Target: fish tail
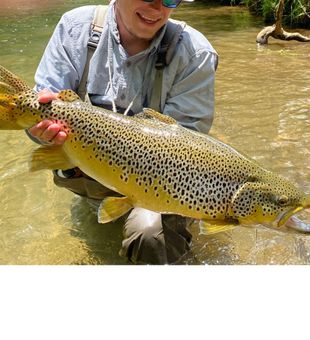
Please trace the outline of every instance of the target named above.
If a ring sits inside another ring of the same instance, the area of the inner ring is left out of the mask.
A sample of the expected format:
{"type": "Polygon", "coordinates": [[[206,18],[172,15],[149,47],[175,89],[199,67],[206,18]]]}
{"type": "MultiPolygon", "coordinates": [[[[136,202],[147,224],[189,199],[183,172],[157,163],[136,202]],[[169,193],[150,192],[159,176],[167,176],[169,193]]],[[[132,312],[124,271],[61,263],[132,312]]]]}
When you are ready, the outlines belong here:
{"type": "Polygon", "coordinates": [[[31,89],[27,84],[27,83],[0,65],[0,95],[13,95],[21,92],[28,91],[31,89]]]}
{"type": "Polygon", "coordinates": [[[12,130],[23,129],[27,127],[31,126],[27,117],[27,112],[23,112],[23,110],[20,106],[18,99],[20,96],[23,97],[25,93],[30,93],[31,89],[25,82],[9,71],[0,65],[0,130],[12,130]]]}

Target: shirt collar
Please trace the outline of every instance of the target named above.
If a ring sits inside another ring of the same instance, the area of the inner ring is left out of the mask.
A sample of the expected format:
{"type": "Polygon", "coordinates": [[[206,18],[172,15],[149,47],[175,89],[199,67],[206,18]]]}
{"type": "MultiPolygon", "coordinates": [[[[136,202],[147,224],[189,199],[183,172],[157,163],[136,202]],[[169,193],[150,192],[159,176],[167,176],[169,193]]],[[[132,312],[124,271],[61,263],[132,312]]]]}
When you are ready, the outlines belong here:
{"type": "Polygon", "coordinates": [[[112,1],[110,4],[109,8],[107,21],[109,26],[110,26],[110,32],[117,44],[120,44],[120,37],[117,25],[115,11],[115,1],[112,1]]]}

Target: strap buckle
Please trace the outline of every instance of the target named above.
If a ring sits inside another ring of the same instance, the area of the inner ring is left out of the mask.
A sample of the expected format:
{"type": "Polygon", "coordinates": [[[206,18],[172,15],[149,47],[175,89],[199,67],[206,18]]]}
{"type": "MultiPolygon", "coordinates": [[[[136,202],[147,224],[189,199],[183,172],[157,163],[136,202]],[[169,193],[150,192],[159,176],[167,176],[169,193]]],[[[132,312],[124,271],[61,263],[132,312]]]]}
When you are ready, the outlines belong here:
{"type": "Polygon", "coordinates": [[[89,39],[87,46],[91,48],[96,49],[98,45],[101,35],[101,32],[95,31],[93,30],[89,39]]]}

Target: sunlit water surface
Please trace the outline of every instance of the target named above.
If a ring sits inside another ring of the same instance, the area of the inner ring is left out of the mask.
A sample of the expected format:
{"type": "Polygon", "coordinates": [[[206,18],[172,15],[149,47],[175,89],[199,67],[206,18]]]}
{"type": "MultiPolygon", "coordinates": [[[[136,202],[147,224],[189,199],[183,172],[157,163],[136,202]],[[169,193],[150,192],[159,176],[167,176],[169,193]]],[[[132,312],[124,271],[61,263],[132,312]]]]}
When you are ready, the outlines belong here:
{"type": "MultiPolygon", "coordinates": [[[[283,42],[270,39],[270,44],[265,48],[257,48],[255,41],[256,35],[263,25],[259,20],[251,17],[245,9],[229,7],[205,8],[195,3],[182,5],[175,14],[176,19],[186,18],[187,22],[206,34],[220,56],[216,85],[216,116],[211,134],[228,143],[261,163],[267,168],[285,176],[309,193],[310,124],[309,110],[310,106],[310,70],[309,65],[310,45],[296,42],[283,42]]],[[[96,211],[84,200],[63,189],[54,186],[50,172],[29,173],[27,167],[27,157],[36,146],[22,132],[0,131],[0,195],[1,199],[0,220],[0,264],[127,264],[118,254],[122,239],[122,222],[102,226],[96,222],[96,211]]],[[[310,236],[278,232],[258,225],[250,228],[239,227],[232,231],[208,237],[199,233],[198,225],[194,224],[191,228],[194,237],[192,250],[180,263],[195,264],[310,264],[310,236]]],[[[49,37],[61,14],[67,10],[88,3],[81,0],[68,1],[64,4],[58,1],[17,0],[17,10],[12,10],[14,1],[2,1],[0,7],[0,63],[25,79],[32,85],[34,73],[49,37]]],[[[302,216],[309,221],[309,211],[302,216]]],[[[310,35],[310,31],[300,31],[306,35],[310,35]]],[[[98,4],[102,1],[91,1],[98,4]]]]}

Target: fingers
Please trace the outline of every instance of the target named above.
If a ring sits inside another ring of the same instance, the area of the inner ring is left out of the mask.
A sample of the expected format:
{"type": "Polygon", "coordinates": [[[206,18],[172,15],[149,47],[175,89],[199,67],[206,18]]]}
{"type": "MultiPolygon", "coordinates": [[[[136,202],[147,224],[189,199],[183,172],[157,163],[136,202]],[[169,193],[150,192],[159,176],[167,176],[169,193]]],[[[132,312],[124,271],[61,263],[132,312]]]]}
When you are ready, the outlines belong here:
{"type": "Polygon", "coordinates": [[[28,129],[28,132],[34,137],[39,140],[42,144],[61,145],[65,142],[67,136],[66,132],[62,131],[62,125],[59,123],[54,122],[51,120],[43,120],[34,126],[28,129]]]}
{"type": "MultiPolygon", "coordinates": [[[[61,124],[54,121],[46,119],[40,122],[32,127],[28,129],[28,132],[34,137],[42,144],[55,145],[62,145],[65,141],[68,135],[61,129],[63,128],[61,124]]],[[[48,89],[44,89],[38,93],[38,101],[43,104],[45,104],[57,99],[57,93],[54,93],[48,89]]]]}
{"type": "Polygon", "coordinates": [[[59,133],[55,136],[57,137],[54,137],[53,141],[55,145],[62,145],[65,141],[67,138],[67,133],[63,131],[59,131],[59,133]]]}
{"type": "Polygon", "coordinates": [[[38,93],[38,101],[43,104],[45,104],[51,102],[53,100],[57,99],[57,94],[47,89],[44,89],[38,93]]]}

